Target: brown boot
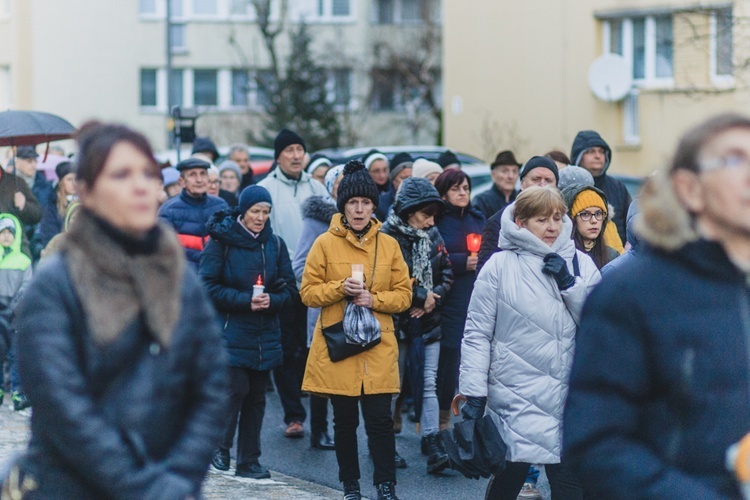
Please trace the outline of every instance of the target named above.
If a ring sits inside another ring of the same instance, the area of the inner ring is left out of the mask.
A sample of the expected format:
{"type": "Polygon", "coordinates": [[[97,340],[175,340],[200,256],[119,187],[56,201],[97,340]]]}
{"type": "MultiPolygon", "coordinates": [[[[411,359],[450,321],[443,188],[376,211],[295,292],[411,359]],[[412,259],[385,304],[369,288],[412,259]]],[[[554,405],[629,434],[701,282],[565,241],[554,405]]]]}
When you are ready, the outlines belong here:
{"type": "Polygon", "coordinates": [[[442,431],[450,428],[450,423],[451,417],[450,410],[439,410],[439,429],[442,431]]]}

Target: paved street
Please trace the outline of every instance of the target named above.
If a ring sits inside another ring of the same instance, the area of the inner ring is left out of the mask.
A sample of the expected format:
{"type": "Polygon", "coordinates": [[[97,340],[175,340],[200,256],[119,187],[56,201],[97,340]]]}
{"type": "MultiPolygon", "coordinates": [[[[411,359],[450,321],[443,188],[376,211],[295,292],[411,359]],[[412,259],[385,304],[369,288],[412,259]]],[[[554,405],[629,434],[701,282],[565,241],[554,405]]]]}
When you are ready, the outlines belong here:
{"type": "MultiPolygon", "coordinates": [[[[263,450],[261,462],[272,471],[272,480],[252,480],[233,477],[233,467],[227,474],[212,470],[204,487],[205,497],[209,499],[282,499],[305,500],[340,499],[342,495],[337,476],[335,452],[310,449],[308,438],[294,440],[283,437],[283,415],[277,395],[269,392],[262,444],[263,450]]],[[[425,458],[419,452],[419,438],[415,432],[415,425],[405,419],[404,432],[397,437],[397,450],[408,460],[409,468],[398,471],[397,493],[401,499],[425,499],[446,498],[457,499],[483,499],[487,480],[469,480],[450,470],[438,476],[429,476],[425,470],[425,458]]],[[[13,411],[7,399],[0,410],[0,463],[4,463],[14,452],[23,450],[28,438],[28,417],[13,411]]],[[[361,424],[359,431],[359,448],[363,494],[371,498],[376,496],[374,488],[371,484],[372,467],[367,450],[364,428],[361,424]]],[[[543,493],[549,498],[545,484],[540,484],[543,493]]],[[[543,476],[541,483],[546,483],[543,476]]]]}

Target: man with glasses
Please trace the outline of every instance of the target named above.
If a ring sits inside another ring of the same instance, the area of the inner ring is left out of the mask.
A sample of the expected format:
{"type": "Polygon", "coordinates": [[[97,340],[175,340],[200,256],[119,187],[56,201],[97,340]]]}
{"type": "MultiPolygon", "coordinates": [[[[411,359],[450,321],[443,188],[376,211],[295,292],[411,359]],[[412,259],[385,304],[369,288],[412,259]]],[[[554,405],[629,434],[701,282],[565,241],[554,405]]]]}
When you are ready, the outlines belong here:
{"type": "Polygon", "coordinates": [[[579,131],[573,143],[570,158],[573,164],[584,168],[590,172],[594,178],[596,187],[604,192],[609,203],[614,209],[610,215],[616,226],[621,242],[626,241],[626,230],[625,217],[629,206],[632,200],[624,183],[607,175],[607,171],[611,164],[612,152],[606,141],[596,132],[592,130],[579,131]]]}
{"type": "Polygon", "coordinates": [[[589,298],[583,310],[563,425],[565,451],[588,488],[605,498],[678,498],[682,499],[741,498],[737,479],[726,467],[728,449],[750,431],[750,163],[750,117],[726,113],[704,122],[683,135],[670,167],[648,180],[639,198],[640,220],[638,230],[646,247],[638,259],[632,259],[610,272],[589,298]]]}
{"type": "Polygon", "coordinates": [[[211,166],[208,162],[198,158],[189,158],[178,163],[175,168],[180,172],[179,184],[184,188],[179,195],[169,199],[159,208],[159,218],[169,224],[177,231],[180,242],[185,249],[187,259],[197,268],[200,261],[200,256],[208,237],[206,223],[215,212],[228,208],[227,202],[218,197],[208,194],[209,182],[208,170],[211,166]]]}

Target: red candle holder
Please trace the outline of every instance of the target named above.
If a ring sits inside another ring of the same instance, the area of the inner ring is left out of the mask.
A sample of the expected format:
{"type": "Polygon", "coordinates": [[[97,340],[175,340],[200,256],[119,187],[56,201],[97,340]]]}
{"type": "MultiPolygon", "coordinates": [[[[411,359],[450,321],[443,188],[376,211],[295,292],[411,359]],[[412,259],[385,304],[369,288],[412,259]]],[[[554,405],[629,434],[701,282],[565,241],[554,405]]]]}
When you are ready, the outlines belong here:
{"type": "Polygon", "coordinates": [[[473,233],[469,233],[466,237],[467,248],[472,256],[476,256],[481,246],[482,238],[482,234],[473,233]]]}

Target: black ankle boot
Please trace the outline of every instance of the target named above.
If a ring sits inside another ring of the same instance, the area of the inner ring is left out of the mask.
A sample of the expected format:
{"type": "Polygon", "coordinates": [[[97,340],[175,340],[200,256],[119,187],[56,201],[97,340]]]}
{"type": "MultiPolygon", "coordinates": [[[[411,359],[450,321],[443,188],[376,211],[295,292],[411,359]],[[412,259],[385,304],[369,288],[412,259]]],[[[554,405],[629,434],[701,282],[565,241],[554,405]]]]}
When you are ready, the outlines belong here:
{"type": "Polygon", "coordinates": [[[361,500],[361,495],[359,481],[357,480],[349,480],[343,482],[344,492],[344,500],[361,500]]]}
{"type": "Polygon", "coordinates": [[[376,485],[378,495],[377,500],[398,500],[395,491],[395,483],[392,481],[387,481],[376,485]]]}
{"type": "Polygon", "coordinates": [[[437,473],[443,470],[448,466],[449,458],[443,449],[440,443],[440,438],[438,432],[425,437],[428,449],[427,470],[428,473],[437,473]]]}

